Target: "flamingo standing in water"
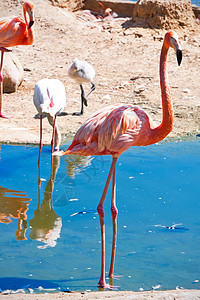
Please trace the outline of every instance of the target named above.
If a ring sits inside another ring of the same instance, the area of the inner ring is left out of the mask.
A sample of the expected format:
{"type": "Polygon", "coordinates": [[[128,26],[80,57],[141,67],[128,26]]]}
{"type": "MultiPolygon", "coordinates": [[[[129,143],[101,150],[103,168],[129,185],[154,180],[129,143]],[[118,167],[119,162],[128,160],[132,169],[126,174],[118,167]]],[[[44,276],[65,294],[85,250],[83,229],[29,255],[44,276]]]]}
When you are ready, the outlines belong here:
{"type": "Polygon", "coordinates": [[[114,105],[104,108],[87,119],[79,129],[76,134],[71,145],[62,155],[69,154],[76,154],[85,156],[96,155],[112,155],[112,163],[100,201],[97,208],[100,220],[102,245],[101,270],[99,285],[104,288],[109,287],[106,283],[105,278],[105,236],[104,213],[104,203],[110,182],[112,177],[112,191],[111,210],[113,222],[113,242],[109,277],[113,278],[116,241],[117,221],[116,223],[118,211],[116,205],[115,195],[116,191],[116,164],[119,156],[131,146],[147,146],[158,142],[162,140],[171,132],[173,125],[173,108],[172,108],[170,91],[167,78],[167,57],[170,46],[176,51],[178,65],[181,65],[182,53],[177,34],[172,31],[168,31],[165,35],[160,58],[160,79],[163,115],[161,124],[156,126],[145,111],[138,107],[130,104],[126,105],[114,105]]]}
{"type": "Polygon", "coordinates": [[[34,90],[33,100],[36,108],[40,115],[40,135],[39,152],[39,156],[38,163],[40,159],[42,144],[42,114],[46,115],[49,123],[53,127],[53,131],[51,143],[51,153],[55,148],[55,151],[59,151],[59,147],[61,139],[61,137],[56,120],[56,116],[62,112],[64,108],[66,103],[66,99],[65,88],[61,81],[57,79],[50,79],[44,78],[36,83],[34,90]]]}
{"type": "Polygon", "coordinates": [[[6,17],[0,19],[0,49],[1,53],[0,74],[0,117],[7,118],[9,117],[2,113],[3,81],[3,77],[2,73],[3,67],[3,62],[4,52],[8,52],[12,51],[6,48],[20,45],[32,45],[34,38],[33,29],[32,25],[34,24],[34,8],[32,3],[28,2],[24,2],[23,6],[24,20],[19,17],[6,17]],[[27,17],[28,14],[28,19],[27,17]]]}
{"type": "Polygon", "coordinates": [[[81,91],[81,112],[79,113],[74,113],[74,115],[78,115],[83,114],[83,105],[87,106],[87,98],[91,92],[95,89],[95,84],[92,82],[95,76],[95,71],[91,64],[85,61],[81,61],[77,58],[75,58],[73,62],[70,66],[68,70],[68,76],[73,79],[80,85],[81,91]],[[83,83],[85,82],[90,82],[92,86],[90,90],[86,96],[85,95],[83,87],[83,83]]]}

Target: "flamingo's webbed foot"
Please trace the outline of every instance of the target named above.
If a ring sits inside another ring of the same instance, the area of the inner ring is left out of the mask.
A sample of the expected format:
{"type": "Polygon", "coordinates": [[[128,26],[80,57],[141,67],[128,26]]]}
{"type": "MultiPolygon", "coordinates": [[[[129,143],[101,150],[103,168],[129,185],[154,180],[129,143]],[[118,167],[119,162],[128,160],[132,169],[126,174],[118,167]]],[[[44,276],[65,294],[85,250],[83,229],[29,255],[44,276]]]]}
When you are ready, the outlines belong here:
{"type": "Polygon", "coordinates": [[[100,280],[98,283],[98,287],[104,289],[111,289],[110,285],[105,282],[107,281],[103,280],[100,280]]]}
{"type": "Polygon", "coordinates": [[[77,116],[79,116],[83,115],[83,112],[82,111],[80,112],[75,112],[71,115],[77,116]]]}
{"type": "Polygon", "coordinates": [[[10,116],[0,113],[0,117],[2,118],[6,118],[7,119],[12,118],[12,116],[10,116]]]}
{"type": "Polygon", "coordinates": [[[117,290],[119,286],[114,286],[110,284],[107,284],[106,281],[99,280],[101,281],[98,282],[98,286],[100,290],[105,290],[106,289],[113,290],[117,290]]]}

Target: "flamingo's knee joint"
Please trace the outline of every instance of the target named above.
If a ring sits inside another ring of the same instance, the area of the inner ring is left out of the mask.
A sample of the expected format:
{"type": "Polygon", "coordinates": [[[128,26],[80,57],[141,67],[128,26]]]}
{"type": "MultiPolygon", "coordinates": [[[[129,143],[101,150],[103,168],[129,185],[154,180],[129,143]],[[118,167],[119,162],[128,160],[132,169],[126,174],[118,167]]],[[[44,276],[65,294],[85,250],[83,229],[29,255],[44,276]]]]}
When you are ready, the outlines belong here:
{"type": "Polygon", "coordinates": [[[116,218],[118,214],[118,210],[116,206],[112,206],[111,209],[111,213],[113,218],[115,219],[116,218]]]}
{"type": "Polygon", "coordinates": [[[104,218],[104,208],[102,204],[99,204],[97,208],[98,213],[100,217],[104,218]]]}

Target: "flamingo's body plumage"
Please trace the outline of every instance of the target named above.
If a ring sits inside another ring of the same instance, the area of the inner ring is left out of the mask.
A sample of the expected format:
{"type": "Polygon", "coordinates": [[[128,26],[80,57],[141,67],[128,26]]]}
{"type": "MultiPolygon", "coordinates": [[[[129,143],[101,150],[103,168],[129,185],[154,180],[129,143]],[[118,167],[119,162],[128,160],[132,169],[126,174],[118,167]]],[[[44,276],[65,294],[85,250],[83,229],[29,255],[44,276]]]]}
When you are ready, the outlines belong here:
{"type": "Polygon", "coordinates": [[[35,106],[38,111],[38,112],[41,116],[42,114],[49,115],[53,117],[56,115],[60,114],[63,110],[65,106],[66,102],[66,99],[65,88],[63,84],[60,80],[56,79],[51,79],[45,78],[38,81],[35,86],[33,99],[35,106]]]}
{"type": "Polygon", "coordinates": [[[52,149],[52,153],[54,145],[55,145],[55,151],[58,151],[61,139],[59,130],[57,124],[56,120],[56,116],[62,112],[64,108],[66,103],[66,99],[65,88],[61,81],[57,79],[50,79],[44,78],[36,83],[34,90],[33,100],[36,108],[40,116],[40,152],[42,145],[42,115],[46,115],[50,124],[53,128],[53,134],[51,143],[52,149]],[[54,131],[55,133],[55,144],[54,142],[54,131]]]}
{"type": "Polygon", "coordinates": [[[143,146],[152,144],[162,139],[171,131],[171,127],[169,127],[167,132],[159,138],[156,134],[156,126],[145,111],[136,106],[130,105],[113,105],[104,108],[91,116],[84,123],[79,129],[76,134],[71,145],[65,153],[65,154],[94,155],[110,155],[118,157],[125,151],[132,146],[143,146]]]}
{"type": "Polygon", "coordinates": [[[113,159],[112,163],[104,189],[103,193],[97,208],[100,220],[102,243],[102,254],[101,275],[99,285],[103,287],[107,287],[105,280],[105,236],[104,213],[104,203],[109,185],[112,177],[112,194],[111,209],[113,221],[113,244],[109,277],[113,277],[116,237],[116,228],[117,208],[115,202],[116,180],[116,165],[118,157],[131,146],[146,146],[160,141],[166,137],[171,132],[173,125],[173,112],[169,87],[167,79],[167,55],[170,47],[174,48],[176,52],[179,66],[181,62],[182,54],[176,33],[172,31],[168,31],[165,36],[161,52],[160,61],[160,80],[162,100],[163,116],[162,121],[158,127],[153,123],[147,113],[138,107],[131,105],[126,105],[110,106],[101,110],[86,120],[77,132],[72,143],[67,150],[62,154],[97,155],[112,155],[113,159]]]}
{"type": "Polygon", "coordinates": [[[91,92],[95,89],[95,84],[94,86],[93,80],[95,76],[95,71],[91,64],[85,61],[81,61],[77,58],[75,58],[73,62],[70,66],[68,70],[68,76],[72,79],[76,81],[80,86],[81,90],[81,110],[80,114],[83,114],[83,105],[87,106],[87,98],[91,92]],[[85,94],[83,88],[83,83],[91,83],[92,86],[91,89],[85,97],[85,94]]]}
{"type": "Polygon", "coordinates": [[[3,78],[2,74],[3,64],[3,60],[4,52],[8,52],[11,51],[6,48],[21,45],[30,45],[33,43],[34,37],[33,29],[32,25],[34,24],[34,15],[33,4],[29,2],[24,2],[23,7],[24,17],[24,21],[22,18],[18,17],[9,17],[1,18],[0,21],[0,49],[1,53],[0,76],[0,117],[5,117],[6,119],[6,116],[2,114],[2,105],[3,83],[3,78]],[[27,15],[29,16],[27,20],[27,15]]]}

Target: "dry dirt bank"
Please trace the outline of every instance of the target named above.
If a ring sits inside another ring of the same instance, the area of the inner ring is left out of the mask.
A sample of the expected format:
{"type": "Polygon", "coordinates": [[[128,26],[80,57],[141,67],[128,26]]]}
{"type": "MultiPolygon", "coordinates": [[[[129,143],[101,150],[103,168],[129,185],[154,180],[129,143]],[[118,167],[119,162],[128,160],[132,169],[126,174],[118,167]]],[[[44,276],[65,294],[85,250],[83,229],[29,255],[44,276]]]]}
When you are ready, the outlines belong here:
{"type": "MultiPolygon", "coordinates": [[[[35,26],[35,40],[32,46],[20,46],[13,48],[13,52],[18,56],[25,70],[25,80],[15,94],[4,94],[3,107],[6,114],[14,116],[12,119],[0,119],[0,142],[31,143],[37,143],[39,135],[39,120],[35,118],[36,110],[32,101],[34,86],[37,81],[45,77],[60,79],[66,87],[67,103],[63,115],[58,117],[58,123],[64,139],[67,135],[70,139],[85,119],[95,111],[112,103],[129,103],[140,106],[148,111],[153,119],[159,122],[161,118],[161,106],[159,80],[159,58],[162,41],[165,31],[138,27],[134,27],[130,19],[120,19],[111,24],[107,22],[103,24],[103,31],[96,27],[89,27],[81,11],[73,13],[51,5],[49,0],[34,0],[36,21],[35,26]],[[97,89],[88,97],[88,105],[83,116],[72,116],[73,112],[80,111],[80,89],[67,75],[67,69],[75,57],[86,60],[93,64],[96,71],[95,83],[97,89]]],[[[200,51],[200,25],[196,24],[195,28],[181,29],[177,30],[183,50],[183,58],[182,65],[178,67],[174,53],[170,50],[169,61],[169,78],[173,99],[175,116],[174,129],[172,135],[181,135],[191,133],[198,133],[200,129],[200,94],[199,89],[200,51]]],[[[17,0],[0,1],[0,16],[11,15],[17,15],[22,16],[22,2],[17,0]]],[[[51,127],[44,118],[44,143],[50,143],[51,127]]]]}

